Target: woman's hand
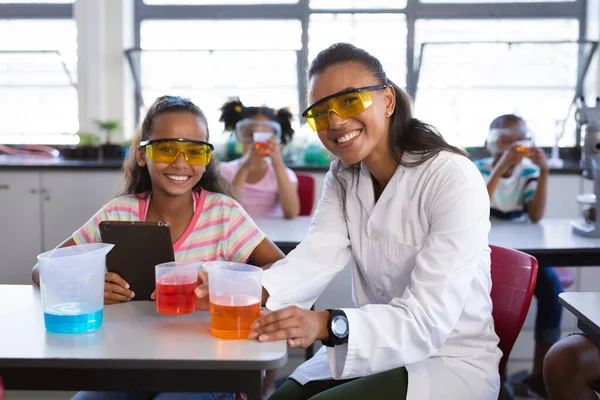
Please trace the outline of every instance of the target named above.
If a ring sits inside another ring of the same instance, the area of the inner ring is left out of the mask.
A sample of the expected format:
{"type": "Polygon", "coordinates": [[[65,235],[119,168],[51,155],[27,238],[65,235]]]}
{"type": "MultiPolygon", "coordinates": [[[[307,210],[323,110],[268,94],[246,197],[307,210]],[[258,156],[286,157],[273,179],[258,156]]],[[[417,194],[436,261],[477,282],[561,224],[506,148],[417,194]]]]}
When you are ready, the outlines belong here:
{"type": "Polygon", "coordinates": [[[282,340],[287,340],[289,347],[306,348],[317,340],[328,340],[328,334],[327,324],[329,320],[329,311],[317,312],[303,309],[295,306],[291,306],[268,314],[255,321],[251,326],[253,330],[249,335],[248,339],[252,340],[256,339],[261,342],[266,342],[282,340]]]}
{"type": "Polygon", "coordinates": [[[135,295],[134,291],[129,290],[130,287],[128,283],[121,278],[118,274],[110,272],[105,274],[104,299],[104,304],[113,304],[130,301],[135,295]]]}

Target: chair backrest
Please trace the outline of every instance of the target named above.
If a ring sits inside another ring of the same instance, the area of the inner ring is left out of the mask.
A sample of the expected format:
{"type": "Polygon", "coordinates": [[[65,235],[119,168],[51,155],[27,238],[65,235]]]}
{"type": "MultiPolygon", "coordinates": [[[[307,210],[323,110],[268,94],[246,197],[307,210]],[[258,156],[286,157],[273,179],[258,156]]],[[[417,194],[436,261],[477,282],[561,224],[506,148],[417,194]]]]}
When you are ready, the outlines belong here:
{"type": "Polygon", "coordinates": [[[298,187],[297,189],[299,197],[300,205],[300,211],[299,215],[304,216],[311,216],[315,200],[315,189],[316,185],[314,177],[312,175],[303,173],[296,173],[298,180],[298,187]]]}
{"type": "Polygon", "coordinates": [[[509,355],[525,321],[534,291],[538,267],[537,261],[534,257],[516,250],[490,245],[491,251],[491,272],[492,284],[491,297],[493,305],[493,316],[496,332],[500,340],[499,346],[503,353],[499,368],[502,381],[504,383],[504,375],[509,355]]]}
{"type": "Polygon", "coordinates": [[[2,379],[0,377],[0,400],[4,400],[4,388],[2,379]]]}

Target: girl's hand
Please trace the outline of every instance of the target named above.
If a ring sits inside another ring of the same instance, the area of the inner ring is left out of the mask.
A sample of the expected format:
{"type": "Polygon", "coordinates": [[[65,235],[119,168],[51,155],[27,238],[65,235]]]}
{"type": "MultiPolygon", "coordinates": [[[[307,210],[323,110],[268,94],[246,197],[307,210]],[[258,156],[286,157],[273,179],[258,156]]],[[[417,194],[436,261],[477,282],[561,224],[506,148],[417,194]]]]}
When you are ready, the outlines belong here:
{"type": "Polygon", "coordinates": [[[511,148],[505,151],[502,155],[498,163],[499,172],[504,173],[511,169],[513,167],[521,162],[525,156],[523,152],[518,151],[518,145],[514,144],[511,148]]]}
{"type": "Polygon", "coordinates": [[[210,303],[209,302],[208,277],[208,273],[205,271],[198,271],[198,280],[199,286],[195,290],[195,294],[197,299],[196,302],[196,311],[205,311],[209,310],[210,303]]]}
{"type": "Polygon", "coordinates": [[[289,347],[305,348],[309,347],[315,340],[326,340],[328,337],[328,332],[327,325],[330,313],[327,311],[317,312],[303,309],[295,306],[291,306],[268,314],[259,318],[250,326],[253,330],[249,335],[248,339],[252,340],[256,339],[261,342],[268,342],[282,340],[287,340],[289,347]]]}
{"type": "MultiPolygon", "coordinates": [[[[205,311],[209,310],[208,282],[208,275],[206,271],[198,271],[198,282],[199,286],[195,290],[195,294],[197,298],[196,302],[195,311],[205,311]]],[[[150,296],[152,300],[156,300],[156,290],[150,296]]]]}
{"type": "Polygon", "coordinates": [[[542,149],[541,149],[537,147],[533,147],[529,149],[531,155],[529,157],[532,161],[535,164],[540,168],[541,172],[548,172],[549,168],[548,166],[546,157],[542,149]]]}
{"type": "Polygon", "coordinates": [[[129,284],[122,279],[118,274],[110,272],[105,274],[104,300],[104,304],[113,304],[117,303],[130,301],[135,295],[134,291],[129,290],[129,284]]]}
{"type": "Polygon", "coordinates": [[[268,143],[269,154],[274,164],[280,162],[283,164],[282,156],[281,155],[281,151],[282,147],[275,136],[273,136],[268,140],[267,145],[268,143]]]}
{"type": "Polygon", "coordinates": [[[261,165],[263,161],[264,156],[259,153],[263,150],[258,149],[253,145],[242,157],[241,168],[245,168],[251,170],[261,165]]]}

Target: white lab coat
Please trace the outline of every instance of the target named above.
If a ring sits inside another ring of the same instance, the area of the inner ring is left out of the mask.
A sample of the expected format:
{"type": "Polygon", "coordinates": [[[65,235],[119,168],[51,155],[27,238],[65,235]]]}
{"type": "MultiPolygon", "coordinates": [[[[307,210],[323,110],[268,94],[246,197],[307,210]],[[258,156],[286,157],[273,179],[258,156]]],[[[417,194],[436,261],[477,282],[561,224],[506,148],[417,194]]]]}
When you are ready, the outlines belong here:
{"type": "Polygon", "coordinates": [[[353,269],[353,297],[358,308],[344,309],[349,321],[349,340],[347,344],[321,350],[296,370],[291,377],[303,384],[311,380],[356,378],[404,366],[408,372],[408,400],[444,399],[477,400],[496,399],[500,388],[498,366],[501,355],[492,319],[490,252],[488,245],[489,219],[489,200],[485,184],[478,170],[467,158],[445,151],[419,166],[409,167],[399,166],[376,204],[369,170],[362,164],[358,181],[345,172],[346,183],[354,182],[347,192],[347,220],[342,210],[331,171],[326,176],[322,195],[307,238],[283,260],[264,273],[263,284],[270,294],[266,307],[273,310],[292,305],[309,308],[335,276],[350,262],[353,269]]]}

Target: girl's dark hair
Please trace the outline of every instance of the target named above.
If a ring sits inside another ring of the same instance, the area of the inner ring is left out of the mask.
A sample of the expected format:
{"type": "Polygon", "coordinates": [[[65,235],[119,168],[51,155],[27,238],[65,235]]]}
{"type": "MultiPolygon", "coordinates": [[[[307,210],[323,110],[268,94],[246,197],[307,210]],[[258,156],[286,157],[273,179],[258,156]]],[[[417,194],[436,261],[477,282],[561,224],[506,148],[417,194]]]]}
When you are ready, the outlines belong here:
{"type": "MultiPolygon", "coordinates": [[[[193,103],[188,99],[175,96],[160,96],[149,108],[141,125],[137,130],[132,142],[126,159],[123,165],[123,171],[125,175],[125,187],[123,195],[145,195],[151,192],[152,188],[151,178],[148,171],[147,166],[140,167],[137,162],[136,156],[139,145],[141,141],[149,139],[153,132],[154,125],[157,118],[161,115],[169,113],[192,113],[205,124],[207,131],[207,142],[209,139],[207,118],[200,108],[193,103]]],[[[195,192],[204,189],[211,192],[224,194],[233,198],[229,183],[219,174],[216,164],[215,158],[211,156],[211,160],[207,166],[200,180],[194,187],[195,192]]]]}
{"type": "Polygon", "coordinates": [[[491,123],[490,125],[490,129],[498,129],[503,127],[505,123],[510,122],[515,122],[526,125],[526,121],[521,117],[514,114],[505,114],[495,118],[491,123]]]}
{"type": "Polygon", "coordinates": [[[226,131],[234,131],[236,125],[240,120],[253,117],[258,115],[262,115],[278,123],[281,127],[281,143],[284,145],[290,142],[293,137],[294,133],[291,123],[293,117],[291,112],[286,108],[282,108],[277,110],[263,106],[257,107],[245,107],[239,98],[233,98],[226,102],[220,109],[222,113],[219,121],[224,123],[224,127],[226,131]]]}
{"type": "MultiPolygon", "coordinates": [[[[422,164],[442,151],[449,151],[457,154],[466,155],[463,151],[447,143],[439,133],[436,128],[417,119],[412,117],[412,100],[406,92],[388,79],[379,60],[366,51],[348,43],[336,43],[321,51],[311,63],[308,72],[308,79],[312,78],[331,66],[346,62],[358,63],[367,69],[377,79],[378,83],[390,85],[395,90],[396,104],[391,118],[389,139],[391,148],[398,150],[392,152],[396,161],[401,165],[408,167],[414,167],[422,164]],[[412,157],[402,157],[403,153],[412,157]]],[[[345,165],[339,160],[335,163],[334,176],[338,185],[338,193],[341,199],[343,208],[345,209],[347,187],[341,176],[343,171],[349,170],[353,172],[353,176],[359,178],[359,164],[345,165]]]]}

